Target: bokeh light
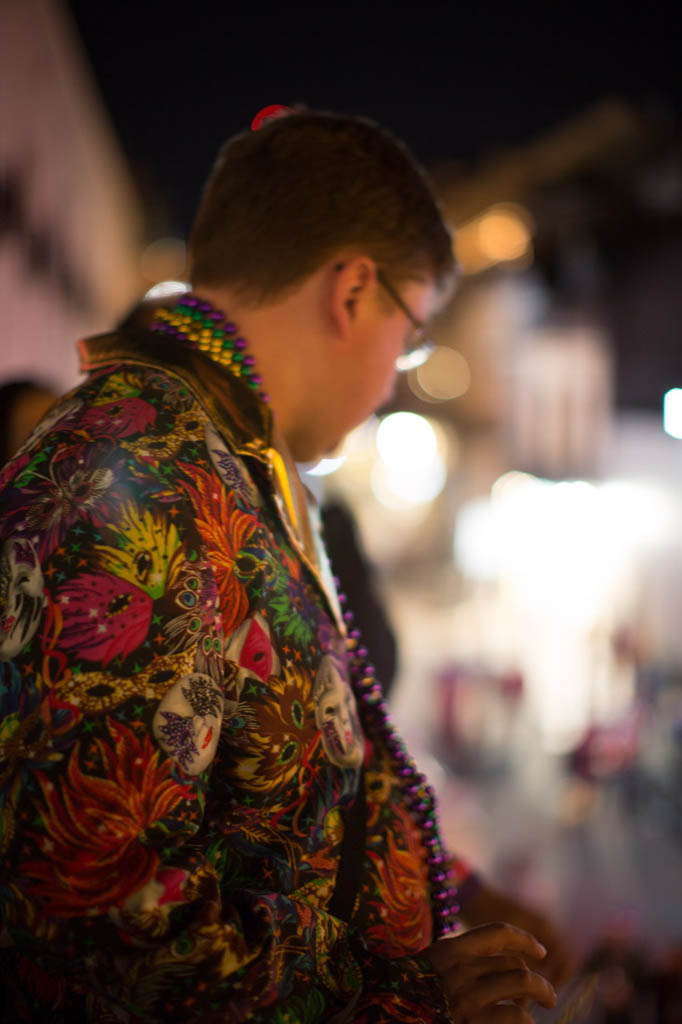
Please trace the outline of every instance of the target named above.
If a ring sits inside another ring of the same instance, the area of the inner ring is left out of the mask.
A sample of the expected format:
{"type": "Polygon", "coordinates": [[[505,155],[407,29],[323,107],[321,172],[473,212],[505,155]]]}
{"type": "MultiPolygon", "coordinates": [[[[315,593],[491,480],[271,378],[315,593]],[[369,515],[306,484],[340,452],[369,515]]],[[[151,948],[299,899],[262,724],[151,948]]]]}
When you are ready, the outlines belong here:
{"type": "Polygon", "coordinates": [[[442,437],[439,447],[439,437],[433,424],[424,417],[408,412],[398,412],[388,416],[379,424],[376,441],[379,458],[371,471],[371,485],[373,493],[379,502],[389,508],[406,508],[430,502],[442,491],[446,478],[445,461],[440,449],[444,443],[442,437]]]}
{"type": "Polygon", "coordinates": [[[437,450],[437,439],[432,426],[426,418],[412,412],[399,412],[386,416],[381,422],[377,431],[376,443],[379,454],[386,464],[393,466],[417,460],[428,461],[437,450]]]}
{"type": "Polygon", "coordinates": [[[480,497],[463,505],[457,517],[454,540],[455,562],[465,578],[475,583],[497,586],[498,610],[506,622],[517,662],[523,666],[528,684],[528,694],[544,749],[558,754],[573,748],[600,706],[611,713],[632,697],[627,687],[607,672],[608,637],[636,598],[637,567],[649,553],[666,549],[676,535],[674,505],[660,488],[639,481],[612,479],[598,483],[576,480],[554,482],[520,472],[507,472],[494,483],[489,498],[480,497]]]}
{"type": "Polygon", "coordinates": [[[175,280],[163,280],[151,287],[144,295],[144,300],[161,299],[180,292],[185,292],[190,290],[190,285],[186,282],[175,280]]]}
{"type": "Polygon", "coordinates": [[[674,388],[667,391],[664,396],[663,411],[663,423],[665,432],[677,439],[682,439],[682,389],[678,388],[674,388]]]}
{"type": "Polygon", "coordinates": [[[306,468],[305,471],[309,476],[327,476],[335,472],[346,461],[346,454],[333,458],[323,458],[310,468],[306,468]]]}
{"type": "Polygon", "coordinates": [[[473,275],[500,263],[505,263],[513,267],[517,265],[527,265],[532,257],[532,238],[534,231],[534,221],[528,210],[518,204],[510,203],[497,203],[461,226],[455,231],[455,247],[457,258],[464,273],[473,275]]]}
{"type": "Polygon", "coordinates": [[[470,385],[471,375],[468,363],[461,353],[447,346],[436,346],[428,362],[416,369],[409,379],[411,390],[421,399],[428,402],[439,402],[451,400],[465,394],[470,385]]]}

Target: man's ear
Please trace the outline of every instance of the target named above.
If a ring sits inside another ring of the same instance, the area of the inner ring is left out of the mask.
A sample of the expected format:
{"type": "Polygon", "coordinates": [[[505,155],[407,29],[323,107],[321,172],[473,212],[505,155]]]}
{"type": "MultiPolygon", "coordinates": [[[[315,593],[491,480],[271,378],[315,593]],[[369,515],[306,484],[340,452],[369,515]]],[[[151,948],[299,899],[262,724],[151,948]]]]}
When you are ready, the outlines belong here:
{"type": "Polygon", "coordinates": [[[343,337],[347,337],[357,325],[363,302],[369,297],[376,282],[376,264],[369,256],[356,256],[345,260],[337,260],[331,268],[330,309],[331,316],[338,333],[343,337]]]}

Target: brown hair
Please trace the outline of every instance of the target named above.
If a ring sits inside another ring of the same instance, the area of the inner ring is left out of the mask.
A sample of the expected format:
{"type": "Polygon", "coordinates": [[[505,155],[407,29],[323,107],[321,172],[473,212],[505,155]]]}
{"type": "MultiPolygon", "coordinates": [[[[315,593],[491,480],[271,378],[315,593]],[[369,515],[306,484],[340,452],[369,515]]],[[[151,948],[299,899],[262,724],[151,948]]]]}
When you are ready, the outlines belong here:
{"type": "Polygon", "coordinates": [[[192,285],[229,285],[257,302],[271,298],[304,279],[339,251],[357,249],[367,252],[395,281],[420,273],[428,273],[441,288],[447,285],[455,270],[451,239],[424,173],[404,145],[383,128],[363,118],[299,110],[267,122],[257,131],[244,132],[225,142],[206,185],[188,245],[192,285]]]}

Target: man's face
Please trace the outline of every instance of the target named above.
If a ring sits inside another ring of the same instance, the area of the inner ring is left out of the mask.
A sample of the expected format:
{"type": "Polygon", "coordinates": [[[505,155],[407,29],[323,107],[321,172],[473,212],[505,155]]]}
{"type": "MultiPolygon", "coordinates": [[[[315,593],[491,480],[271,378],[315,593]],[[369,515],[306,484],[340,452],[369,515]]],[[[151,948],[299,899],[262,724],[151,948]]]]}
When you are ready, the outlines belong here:
{"type": "MultiPolygon", "coordinates": [[[[316,433],[318,445],[317,455],[326,454],[335,448],[349,432],[392,398],[397,378],[396,359],[402,355],[414,334],[414,327],[403,310],[386,296],[376,282],[373,293],[368,296],[359,311],[350,344],[334,363],[329,365],[325,394],[317,398],[325,403],[320,410],[316,433]]],[[[417,321],[427,323],[442,304],[434,285],[411,280],[396,287],[401,297],[417,321]]]]}

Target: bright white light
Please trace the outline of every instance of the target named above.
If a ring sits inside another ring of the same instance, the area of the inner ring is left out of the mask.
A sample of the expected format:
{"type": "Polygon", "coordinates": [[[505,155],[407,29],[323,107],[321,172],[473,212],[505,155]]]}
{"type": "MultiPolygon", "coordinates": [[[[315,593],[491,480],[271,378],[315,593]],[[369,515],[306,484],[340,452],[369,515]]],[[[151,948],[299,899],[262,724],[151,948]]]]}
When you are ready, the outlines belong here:
{"type": "Polygon", "coordinates": [[[673,539],[676,532],[675,510],[663,492],[649,485],[629,481],[611,480],[599,487],[604,531],[609,533],[614,541],[620,544],[623,550],[631,550],[655,547],[673,539]]]}
{"type": "Polygon", "coordinates": [[[442,457],[436,452],[428,462],[420,463],[413,462],[400,466],[387,464],[381,461],[376,462],[371,475],[371,484],[374,494],[381,503],[390,508],[407,508],[434,500],[444,487],[446,472],[442,457]]]}
{"type": "Polygon", "coordinates": [[[523,669],[529,698],[544,748],[557,752],[571,748],[594,717],[623,705],[617,703],[627,699],[625,668],[615,667],[608,637],[632,612],[639,562],[653,549],[663,550],[676,541],[676,508],[663,490],[632,480],[611,480],[598,484],[581,481],[552,482],[517,472],[508,472],[492,485],[490,500],[479,499],[460,508],[454,538],[455,559],[461,571],[472,581],[493,581],[508,633],[510,649],[523,669]]]}
{"type": "Polygon", "coordinates": [[[530,474],[519,471],[512,470],[499,477],[493,484],[491,488],[491,498],[497,502],[504,500],[510,500],[514,494],[520,493],[537,482],[537,478],[530,474]]]}
{"type": "Polygon", "coordinates": [[[343,443],[343,453],[352,458],[361,457],[365,457],[369,451],[374,452],[375,446],[376,433],[379,422],[377,415],[372,415],[347,435],[343,443]]]}
{"type": "Polygon", "coordinates": [[[434,431],[427,419],[411,412],[398,412],[384,418],[378,428],[376,441],[378,452],[385,463],[398,466],[417,461],[427,462],[434,457],[437,450],[437,439],[434,431]]]}
{"type": "Polygon", "coordinates": [[[306,470],[306,473],[311,476],[324,476],[329,475],[336,471],[346,460],[346,454],[336,458],[323,458],[311,468],[306,470]]]}
{"type": "Polygon", "coordinates": [[[309,476],[317,477],[330,475],[343,466],[357,470],[358,466],[367,460],[373,460],[375,456],[375,440],[378,421],[377,416],[372,416],[348,434],[342,442],[325,457],[316,462],[299,464],[299,470],[309,476]]]}
{"type": "Polygon", "coordinates": [[[144,300],[156,299],[160,299],[179,292],[186,292],[190,290],[190,285],[185,282],[174,280],[165,280],[156,284],[147,291],[144,296],[144,300]]]}
{"type": "Polygon", "coordinates": [[[439,450],[438,438],[433,427],[426,418],[412,413],[402,412],[388,415],[377,428],[376,443],[380,458],[373,467],[371,478],[372,490],[379,501],[385,506],[398,509],[411,507],[432,501],[442,490],[446,479],[446,469],[444,460],[439,450]]]}
{"type": "Polygon", "coordinates": [[[417,368],[425,364],[432,354],[434,346],[431,342],[427,341],[411,352],[402,354],[397,357],[395,363],[397,369],[401,372],[406,372],[417,368]]]}
{"type": "Polygon", "coordinates": [[[670,389],[664,396],[663,411],[663,423],[665,432],[677,439],[682,439],[682,389],[678,388],[670,389]]]}
{"type": "Polygon", "coordinates": [[[486,499],[477,499],[462,506],[458,514],[454,538],[454,552],[456,564],[467,577],[476,580],[495,580],[499,574],[502,556],[502,533],[495,505],[486,499]]]}

